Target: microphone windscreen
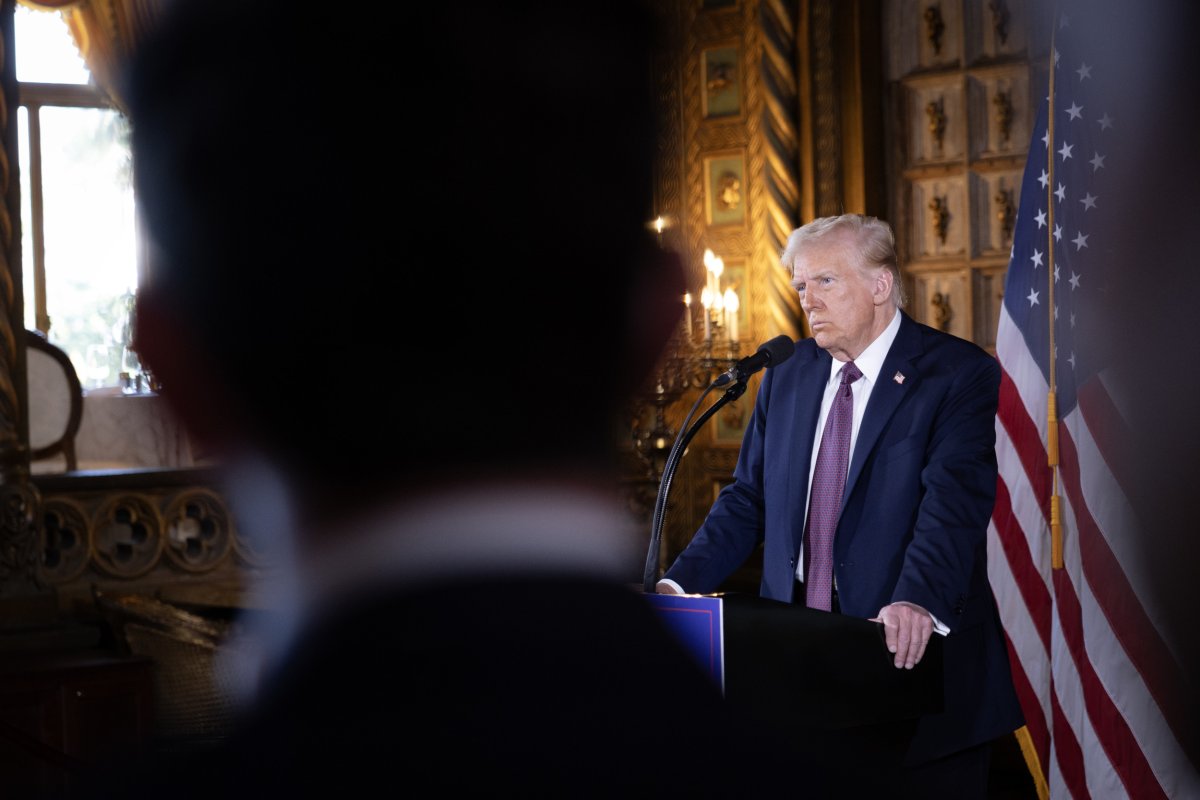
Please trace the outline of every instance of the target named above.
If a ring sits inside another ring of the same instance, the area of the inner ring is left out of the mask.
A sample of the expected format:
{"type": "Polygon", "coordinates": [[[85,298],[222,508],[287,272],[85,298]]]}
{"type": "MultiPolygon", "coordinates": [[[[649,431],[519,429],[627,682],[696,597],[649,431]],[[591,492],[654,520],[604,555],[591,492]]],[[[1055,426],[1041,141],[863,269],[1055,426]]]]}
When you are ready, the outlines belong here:
{"type": "Polygon", "coordinates": [[[771,366],[775,366],[789,358],[795,352],[795,343],[788,335],[780,335],[763,344],[757,349],[761,352],[766,351],[770,356],[768,364],[771,366]]]}

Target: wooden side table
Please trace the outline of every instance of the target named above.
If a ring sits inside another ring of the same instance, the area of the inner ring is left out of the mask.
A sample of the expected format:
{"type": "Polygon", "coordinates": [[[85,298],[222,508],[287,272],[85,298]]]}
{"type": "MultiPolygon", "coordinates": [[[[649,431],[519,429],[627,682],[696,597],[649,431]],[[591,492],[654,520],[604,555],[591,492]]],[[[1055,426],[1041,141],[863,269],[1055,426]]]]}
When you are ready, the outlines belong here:
{"type": "Polygon", "coordinates": [[[70,796],[72,790],[85,787],[93,776],[118,769],[142,757],[151,741],[153,722],[153,661],[144,657],[130,657],[96,649],[77,651],[0,653],[0,775],[4,775],[5,796],[34,798],[70,796]]]}

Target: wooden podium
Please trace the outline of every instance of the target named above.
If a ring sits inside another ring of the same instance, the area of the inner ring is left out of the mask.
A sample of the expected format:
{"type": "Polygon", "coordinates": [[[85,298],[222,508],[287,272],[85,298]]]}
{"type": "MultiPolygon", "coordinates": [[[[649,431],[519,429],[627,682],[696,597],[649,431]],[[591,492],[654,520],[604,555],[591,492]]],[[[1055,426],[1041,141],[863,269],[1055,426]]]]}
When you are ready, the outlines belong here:
{"type": "Polygon", "coordinates": [[[791,720],[797,727],[815,732],[841,730],[909,722],[901,727],[910,733],[918,716],[943,710],[942,636],[932,635],[923,658],[912,670],[897,669],[885,643],[882,624],[739,593],[705,595],[644,594],[666,624],[694,654],[728,699],[765,718],[791,720]]]}

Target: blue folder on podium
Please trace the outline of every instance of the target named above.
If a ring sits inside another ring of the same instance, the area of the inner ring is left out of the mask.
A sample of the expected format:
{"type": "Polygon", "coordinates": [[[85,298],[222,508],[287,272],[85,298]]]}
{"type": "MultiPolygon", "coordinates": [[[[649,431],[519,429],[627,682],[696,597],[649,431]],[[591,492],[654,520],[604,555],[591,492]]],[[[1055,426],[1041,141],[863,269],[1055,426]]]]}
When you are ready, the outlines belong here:
{"type": "Polygon", "coordinates": [[[942,636],[932,635],[923,658],[912,670],[897,669],[884,641],[882,624],[741,593],[722,593],[707,595],[644,595],[673,633],[691,652],[728,699],[765,714],[788,714],[800,724],[827,729],[841,729],[919,717],[943,709],[942,636]]]}

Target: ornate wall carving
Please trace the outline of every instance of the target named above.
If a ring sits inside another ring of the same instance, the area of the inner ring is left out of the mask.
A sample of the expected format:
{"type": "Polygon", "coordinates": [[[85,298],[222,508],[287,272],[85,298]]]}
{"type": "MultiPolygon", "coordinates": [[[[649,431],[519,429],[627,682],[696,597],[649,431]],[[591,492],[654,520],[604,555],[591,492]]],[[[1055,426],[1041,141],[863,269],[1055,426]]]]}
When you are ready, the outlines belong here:
{"type": "Polygon", "coordinates": [[[764,232],[761,242],[763,263],[768,265],[764,284],[765,329],[786,332],[794,337],[803,335],[802,315],[797,296],[790,284],[789,276],[776,265],[791,230],[798,226],[802,199],[799,168],[800,131],[798,122],[799,78],[796,67],[798,13],[793,4],[781,2],[764,2],[762,9],[762,132],[764,160],[764,232]]]}
{"type": "Polygon", "coordinates": [[[20,280],[19,192],[12,171],[17,151],[16,129],[10,123],[16,116],[17,101],[14,52],[10,45],[13,35],[13,1],[5,0],[0,6],[0,138],[3,142],[0,152],[0,265],[0,509],[0,597],[32,596],[44,592],[37,573],[39,556],[37,531],[34,526],[38,497],[28,484],[27,420],[23,400],[25,396],[25,355],[23,347],[23,308],[20,280]]]}
{"type": "Polygon", "coordinates": [[[842,136],[835,72],[833,7],[829,0],[811,0],[808,26],[809,34],[807,41],[812,72],[812,116],[806,123],[812,127],[816,155],[813,162],[816,217],[843,213],[841,186],[842,136]]]}
{"type": "Polygon", "coordinates": [[[67,475],[46,479],[48,486],[37,506],[35,524],[40,534],[38,577],[43,584],[52,587],[63,598],[87,596],[93,583],[140,592],[156,591],[167,585],[211,582],[223,587],[228,604],[237,604],[243,580],[254,571],[271,568],[273,560],[260,546],[240,533],[225,500],[215,488],[184,480],[171,485],[165,481],[139,480],[133,475],[120,478],[121,485],[105,485],[103,478],[80,479],[75,488],[67,475]]]}
{"type": "MultiPolygon", "coordinates": [[[[697,297],[705,282],[704,251],[709,248],[742,276],[741,295],[749,324],[738,331],[742,354],[781,332],[795,338],[803,335],[798,301],[777,258],[799,218],[802,191],[798,160],[800,133],[798,118],[797,31],[799,12],[797,4],[770,0],[741,0],[711,7],[695,2],[662,2],[658,6],[674,28],[679,48],[673,58],[661,60],[656,82],[660,104],[670,112],[659,147],[661,160],[656,178],[655,213],[667,220],[662,243],[679,251],[690,268],[690,286],[697,297]],[[725,214],[713,204],[714,165],[737,164],[739,213],[725,214]]],[[[689,539],[713,501],[712,485],[732,473],[741,433],[728,429],[732,417],[711,421],[693,441],[676,474],[664,533],[666,564],[689,539]]],[[[678,427],[697,398],[692,391],[670,408],[669,422],[678,427]]],[[[751,407],[757,382],[735,403],[751,407]]],[[[693,306],[694,322],[701,320],[697,303],[693,306]]]]}
{"type": "Polygon", "coordinates": [[[984,0],[887,0],[884,4],[890,107],[889,185],[891,210],[906,279],[914,296],[908,310],[919,321],[947,330],[993,350],[1021,178],[1032,124],[1032,98],[1044,46],[1031,53],[1030,42],[1048,42],[1040,19],[1023,1],[995,2],[984,0]],[[935,17],[941,23],[940,46],[934,44],[935,17]]]}

